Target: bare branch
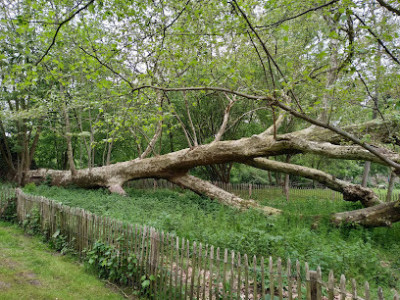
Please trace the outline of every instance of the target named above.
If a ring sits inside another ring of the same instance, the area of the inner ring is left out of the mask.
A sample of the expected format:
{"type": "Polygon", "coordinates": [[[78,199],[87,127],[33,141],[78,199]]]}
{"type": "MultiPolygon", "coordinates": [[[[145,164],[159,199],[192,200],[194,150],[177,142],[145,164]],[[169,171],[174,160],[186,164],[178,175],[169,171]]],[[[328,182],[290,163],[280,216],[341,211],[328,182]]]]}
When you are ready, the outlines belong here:
{"type": "MultiPolygon", "coordinates": [[[[156,130],[154,136],[153,136],[144,152],[140,155],[140,159],[144,159],[150,152],[152,149],[154,152],[154,146],[160,136],[160,135],[162,131],[163,119],[162,120],[163,114],[162,108],[158,113],[160,119],[158,122],[156,130]]],[[[158,98],[161,106],[162,107],[162,102],[163,102],[161,93],[159,90],[158,94],[158,98]]]]}
{"type": "Polygon", "coordinates": [[[274,124],[269,127],[263,132],[259,135],[264,136],[275,134],[276,136],[276,131],[281,125],[285,119],[285,115],[283,113],[278,116],[279,117],[275,120],[274,124]]]}
{"type": "Polygon", "coordinates": [[[93,58],[101,65],[108,69],[109,70],[114,74],[119,77],[128,84],[131,88],[132,89],[134,89],[134,84],[123,75],[119,72],[118,72],[107,64],[101,61],[98,57],[96,53],[94,55],[85,50],[84,48],[80,47],[79,47],[84,53],[93,58]]]}
{"type": "Polygon", "coordinates": [[[192,120],[188,103],[186,93],[185,91],[183,92],[185,104],[188,118],[190,126],[191,126],[192,131],[193,135],[193,139],[194,145],[196,148],[198,145],[198,143],[196,131],[192,120]]]}
{"type": "MultiPolygon", "coordinates": [[[[251,30],[257,38],[261,45],[264,51],[272,62],[284,81],[287,83],[286,78],[279,66],[274,59],[267,48],[265,44],[245,13],[240,7],[237,2],[236,0],[233,0],[236,6],[240,13],[247,23],[251,30]]],[[[288,89],[290,93],[294,99],[301,112],[303,112],[301,105],[300,105],[299,101],[291,88],[288,89]]]]}
{"type": "Polygon", "coordinates": [[[381,39],[376,35],[374,31],[372,31],[370,27],[356,14],[353,15],[361,22],[363,26],[365,26],[370,33],[378,42],[384,49],[387,54],[398,64],[400,65],[400,62],[393,54],[385,45],[381,39]]]}
{"type": "Polygon", "coordinates": [[[230,110],[237,100],[236,101],[236,96],[233,97],[233,99],[229,98],[227,94],[225,92],[225,95],[229,101],[229,103],[226,107],[224,113],[223,121],[218,132],[215,136],[214,142],[220,141],[222,137],[226,130],[227,125],[229,120],[230,110]]]}
{"type": "Polygon", "coordinates": [[[39,60],[37,61],[35,65],[38,65],[44,58],[49,52],[51,48],[52,48],[56,41],[57,36],[62,26],[67,23],[71,20],[78,14],[82,11],[84,10],[96,0],[90,0],[87,4],[73,13],[66,19],[59,24],[54,35],[51,43],[45,52],[39,60]]]}
{"type": "MultiPolygon", "coordinates": [[[[268,84],[268,73],[267,73],[265,65],[260,53],[256,45],[253,40],[249,31],[247,29],[247,33],[254,48],[256,52],[263,69],[263,70],[267,84],[268,84]]],[[[272,76],[271,81],[275,80],[274,79],[272,74],[271,74],[272,76]]]]}
{"type": "Polygon", "coordinates": [[[72,177],[76,175],[76,170],[74,160],[72,143],[71,134],[71,129],[70,124],[69,113],[67,107],[64,102],[63,112],[65,121],[65,136],[67,144],[67,153],[69,166],[71,173],[72,177]]]}
{"type": "Polygon", "coordinates": [[[400,16],[400,10],[383,1],[384,0],[377,0],[378,3],[383,7],[396,14],[400,16]]]}
{"type": "Polygon", "coordinates": [[[319,6],[311,8],[296,15],[283,19],[271,24],[259,26],[256,26],[256,28],[267,28],[275,26],[278,26],[285,22],[292,20],[307,14],[311,12],[316,11],[323,8],[331,5],[339,1],[340,0],[333,0],[329,2],[319,6]]]}
{"type": "Polygon", "coordinates": [[[248,111],[244,113],[232,122],[232,124],[224,131],[228,131],[232,129],[241,119],[247,115],[254,113],[255,111],[267,109],[270,107],[262,106],[264,107],[259,107],[252,110],[248,111]]]}

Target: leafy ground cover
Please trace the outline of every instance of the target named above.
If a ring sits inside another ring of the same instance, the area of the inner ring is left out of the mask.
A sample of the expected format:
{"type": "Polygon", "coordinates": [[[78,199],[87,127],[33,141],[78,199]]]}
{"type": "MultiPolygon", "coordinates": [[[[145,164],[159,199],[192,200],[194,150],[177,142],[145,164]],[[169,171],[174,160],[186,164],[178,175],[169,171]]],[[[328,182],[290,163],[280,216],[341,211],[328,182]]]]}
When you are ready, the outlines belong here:
{"type": "Polygon", "coordinates": [[[0,298],[9,300],[16,299],[86,299],[125,299],[118,293],[108,288],[93,275],[89,274],[71,258],[67,256],[56,255],[48,250],[48,246],[41,242],[38,238],[25,235],[22,229],[8,223],[0,222],[0,298]]]}
{"type": "Polygon", "coordinates": [[[360,208],[359,204],[340,201],[332,201],[329,193],[323,193],[312,196],[297,196],[288,202],[278,190],[270,190],[260,191],[252,196],[261,203],[285,210],[281,216],[267,217],[254,211],[240,212],[187,191],[175,190],[163,190],[149,191],[128,189],[128,197],[111,195],[105,190],[85,190],[74,188],[67,189],[52,187],[30,185],[24,189],[29,193],[45,196],[71,206],[80,207],[100,215],[105,215],[129,222],[149,225],[162,230],[175,233],[181,237],[235,250],[252,255],[288,258],[309,262],[313,269],[319,264],[326,275],[329,269],[333,269],[336,274],[343,273],[349,278],[355,278],[360,284],[367,279],[373,288],[379,285],[387,290],[400,287],[400,224],[396,224],[389,228],[377,228],[369,229],[363,228],[333,227],[329,222],[329,213],[360,208]]]}

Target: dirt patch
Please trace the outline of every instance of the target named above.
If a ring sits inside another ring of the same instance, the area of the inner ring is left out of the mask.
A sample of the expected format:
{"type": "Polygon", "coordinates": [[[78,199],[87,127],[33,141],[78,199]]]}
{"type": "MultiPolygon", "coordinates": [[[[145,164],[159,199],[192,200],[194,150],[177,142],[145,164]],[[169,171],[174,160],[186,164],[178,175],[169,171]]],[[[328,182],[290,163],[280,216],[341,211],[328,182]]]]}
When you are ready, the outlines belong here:
{"type": "Polygon", "coordinates": [[[41,284],[41,282],[40,281],[35,279],[36,280],[29,280],[28,283],[35,286],[40,286],[41,284]]]}
{"type": "Polygon", "coordinates": [[[22,273],[25,278],[30,279],[34,279],[36,278],[36,274],[31,272],[26,272],[22,273]]]}
{"type": "Polygon", "coordinates": [[[18,282],[21,283],[27,282],[28,283],[35,286],[40,286],[41,284],[41,283],[37,278],[36,280],[37,275],[36,274],[32,272],[28,272],[24,271],[17,274],[18,279],[19,278],[18,282]]]}
{"type": "Polygon", "coordinates": [[[0,290],[3,290],[11,287],[11,284],[9,283],[4,282],[0,281],[0,290]]]}
{"type": "Polygon", "coordinates": [[[15,270],[19,265],[19,263],[13,260],[5,258],[2,258],[0,261],[0,266],[7,268],[11,270],[15,270]]]}

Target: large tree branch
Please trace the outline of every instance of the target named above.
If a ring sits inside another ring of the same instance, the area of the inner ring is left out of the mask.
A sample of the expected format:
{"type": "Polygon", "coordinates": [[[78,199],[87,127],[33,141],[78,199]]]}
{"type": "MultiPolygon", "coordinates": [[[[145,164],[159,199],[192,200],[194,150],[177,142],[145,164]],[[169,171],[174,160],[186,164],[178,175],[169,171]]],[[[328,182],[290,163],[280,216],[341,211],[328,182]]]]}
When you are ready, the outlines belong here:
{"type": "MultiPolygon", "coordinates": [[[[400,128],[400,124],[396,121],[388,119],[383,121],[375,119],[364,123],[354,124],[343,127],[343,130],[350,134],[357,136],[364,136],[369,133],[371,140],[377,143],[386,143],[390,144],[393,139],[397,137],[396,132],[398,132],[400,128]]],[[[329,142],[335,144],[340,144],[347,141],[343,136],[337,133],[333,132],[329,129],[318,127],[313,126],[308,128],[294,132],[295,136],[314,141],[325,142],[329,142]]],[[[290,135],[291,133],[286,134],[290,135]]]]}
{"type": "Polygon", "coordinates": [[[367,150],[383,161],[388,165],[394,168],[400,173],[400,164],[394,161],[380,151],[380,150],[373,146],[364,142],[358,138],[347,132],[335,126],[311,118],[302,113],[301,113],[282,103],[276,100],[275,104],[282,109],[289,112],[291,114],[296,117],[304,120],[310,123],[318,126],[324,128],[328,129],[359,145],[367,150]]]}
{"type": "Polygon", "coordinates": [[[353,202],[360,201],[364,206],[368,207],[376,205],[381,203],[378,196],[373,191],[373,190],[338,179],[331,175],[319,170],[315,169],[292,164],[261,158],[255,158],[245,163],[251,166],[266,170],[280,172],[292,175],[297,175],[317,181],[323,184],[331,189],[342,193],[344,197],[344,200],[353,202]]]}
{"type": "Polygon", "coordinates": [[[337,213],[332,216],[332,220],[336,225],[340,225],[344,223],[356,225],[356,224],[365,226],[369,227],[386,226],[390,226],[392,223],[400,221],[400,201],[394,201],[396,202],[384,203],[370,207],[362,209],[352,211],[337,213]]]}
{"type": "Polygon", "coordinates": [[[327,129],[336,133],[340,135],[346,139],[355,143],[366,149],[388,165],[394,168],[398,174],[400,171],[400,164],[392,160],[374,147],[360,140],[360,139],[341,129],[328,123],[324,123],[309,117],[303,113],[299,112],[270,95],[266,96],[251,95],[240,92],[234,91],[226,88],[214,87],[190,87],[172,88],[168,88],[158,87],[149,85],[146,85],[135,88],[133,91],[135,91],[147,88],[151,88],[166,91],[189,91],[187,90],[196,91],[196,90],[201,91],[208,90],[224,92],[237,95],[251,100],[266,101],[273,105],[278,107],[296,117],[304,120],[314,125],[327,129]]]}
{"type": "MultiPolygon", "coordinates": [[[[383,163],[379,158],[360,146],[348,145],[344,146],[318,142],[297,137],[292,133],[276,137],[258,135],[231,141],[221,141],[199,146],[193,149],[189,148],[163,155],[117,163],[107,166],[78,170],[73,177],[69,171],[46,170],[42,169],[29,171],[25,177],[31,181],[42,181],[50,178],[53,185],[66,186],[72,184],[82,187],[107,187],[113,192],[124,194],[122,185],[129,180],[141,178],[164,178],[208,196],[217,199],[222,203],[239,207],[254,207],[270,214],[272,209],[265,209],[252,202],[244,202],[239,198],[217,189],[211,184],[187,175],[187,171],[195,167],[234,162],[247,163],[253,159],[258,163],[263,163],[257,157],[299,153],[310,153],[334,158],[347,159],[368,160],[383,163]]],[[[369,190],[335,180],[329,179],[329,175],[322,174],[317,171],[311,176],[327,183],[333,188],[342,190],[347,200],[355,201],[360,200],[366,205],[375,204],[376,200],[369,190]]],[[[400,154],[388,152],[385,155],[395,162],[400,161],[400,154]]],[[[310,173],[308,169],[304,168],[297,172],[310,173]]]]}
{"type": "MultiPolygon", "coordinates": [[[[40,180],[45,179],[47,174],[53,176],[53,184],[64,185],[72,182],[81,186],[108,186],[109,182],[118,182],[122,184],[126,181],[138,178],[151,177],[171,177],[177,172],[183,172],[195,167],[222,163],[237,162],[242,163],[257,157],[273,156],[286,154],[305,153],[340,159],[365,160],[385,164],[381,159],[359,146],[351,145],[336,145],[329,143],[315,142],[309,139],[295,137],[294,133],[278,136],[276,140],[271,136],[263,137],[256,135],[238,140],[228,141],[221,141],[204,145],[200,145],[194,149],[189,148],[167,154],[149,158],[118,163],[107,166],[89,169],[78,170],[74,181],[70,177],[70,172],[50,170],[32,170],[29,175],[40,180]]],[[[386,150],[385,156],[392,161],[400,162],[400,155],[386,150]]]]}
{"type": "Polygon", "coordinates": [[[252,208],[261,211],[266,214],[276,214],[281,212],[280,210],[270,207],[262,206],[253,200],[245,200],[218,187],[209,182],[187,174],[182,175],[169,177],[168,180],[185,188],[187,188],[199,194],[205,195],[212,199],[219,199],[221,203],[226,205],[235,207],[241,209],[245,209],[252,208]]]}

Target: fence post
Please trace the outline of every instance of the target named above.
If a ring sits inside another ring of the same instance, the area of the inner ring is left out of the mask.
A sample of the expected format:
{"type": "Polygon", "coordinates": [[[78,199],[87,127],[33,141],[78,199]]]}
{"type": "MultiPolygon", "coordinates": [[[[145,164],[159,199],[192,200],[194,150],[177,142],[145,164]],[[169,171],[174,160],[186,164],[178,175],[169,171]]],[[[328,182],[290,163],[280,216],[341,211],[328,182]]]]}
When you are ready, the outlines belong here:
{"type": "Polygon", "coordinates": [[[310,291],[310,299],[313,300],[321,300],[319,299],[318,298],[318,273],[315,271],[309,271],[310,291]]]}
{"type": "Polygon", "coordinates": [[[252,194],[252,185],[250,182],[249,187],[249,198],[251,198],[252,194]]]}

